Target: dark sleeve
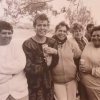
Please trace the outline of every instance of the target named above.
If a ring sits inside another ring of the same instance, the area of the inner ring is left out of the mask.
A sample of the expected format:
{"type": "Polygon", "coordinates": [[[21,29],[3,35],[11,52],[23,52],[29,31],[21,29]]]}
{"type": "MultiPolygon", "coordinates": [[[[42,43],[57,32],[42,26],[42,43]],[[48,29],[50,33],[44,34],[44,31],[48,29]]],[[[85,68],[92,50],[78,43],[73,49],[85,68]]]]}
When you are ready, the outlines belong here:
{"type": "MultiPolygon", "coordinates": [[[[54,68],[58,63],[59,58],[58,53],[57,54],[53,54],[52,57],[52,62],[50,66],[50,68],[54,68]]],[[[51,43],[51,47],[56,49],[57,51],[57,43],[55,39],[51,38],[50,43],[51,43]]]]}
{"type": "Polygon", "coordinates": [[[28,75],[40,75],[42,72],[42,68],[41,64],[36,64],[34,59],[35,59],[36,54],[35,50],[32,49],[30,45],[26,42],[24,42],[23,45],[23,50],[26,56],[26,65],[24,70],[27,76],[28,75]]]}
{"type": "Polygon", "coordinates": [[[74,62],[76,66],[78,71],[79,71],[79,65],[80,57],[78,58],[73,58],[74,60],[74,62]]]}
{"type": "Polygon", "coordinates": [[[51,69],[55,67],[58,63],[59,57],[57,53],[56,55],[52,55],[52,62],[50,66],[51,69]]]}

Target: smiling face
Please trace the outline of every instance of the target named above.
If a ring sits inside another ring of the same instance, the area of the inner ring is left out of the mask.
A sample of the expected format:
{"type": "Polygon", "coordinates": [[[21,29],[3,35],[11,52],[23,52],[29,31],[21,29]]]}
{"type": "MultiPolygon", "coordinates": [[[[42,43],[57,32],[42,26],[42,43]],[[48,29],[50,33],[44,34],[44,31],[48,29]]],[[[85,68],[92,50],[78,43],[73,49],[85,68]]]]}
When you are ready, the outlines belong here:
{"type": "Polygon", "coordinates": [[[78,30],[74,30],[73,35],[75,39],[81,39],[83,36],[82,32],[83,34],[82,30],[76,29],[78,30]]]}
{"type": "Polygon", "coordinates": [[[94,46],[98,48],[99,46],[100,48],[100,30],[96,30],[98,31],[94,31],[92,34],[91,41],[93,42],[94,46]]]}
{"type": "Polygon", "coordinates": [[[0,43],[1,45],[5,45],[9,44],[12,38],[13,32],[10,30],[2,29],[0,33],[0,43]]]}
{"type": "Polygon", "coordinates": [[[44,37],[45,36],[47,32],[49,27],[48,22],[47,20],[42,20],[38,19],[36,22],[35,31],[37,36],[42,37],[44,37]]]}
{"type": "Polygon", "coordinates": [[[59,26],[59,27],[56,32],[56,34],[58,38],[58,39],[63,40],[66,38],[67,32],[68,31],[66,27],[67,26],[59,26]]]}

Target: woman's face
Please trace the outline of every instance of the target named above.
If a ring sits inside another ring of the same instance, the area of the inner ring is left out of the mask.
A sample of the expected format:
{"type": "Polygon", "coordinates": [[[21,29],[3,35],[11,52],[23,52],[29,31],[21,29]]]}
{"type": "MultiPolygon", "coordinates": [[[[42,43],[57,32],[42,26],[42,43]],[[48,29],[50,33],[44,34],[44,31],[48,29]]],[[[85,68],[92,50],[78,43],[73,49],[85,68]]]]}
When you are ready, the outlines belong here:
{"type": "Polygon", "coordinates": [[[37,34],[40,38],[41,37],[45,36],[47,32],[49,27],[48,22],[47,20],[38,20],[37,19],[35,28],[36,36],[37,34]]]}
{"type": "Polygon", "coordinates": [[[56,32],[57,37],[61,40],[64,40],[66,38],[67,32],[68,31],[66,27],[67,26],[59,26],[59,27],[56,32]]]}
{"type": "Polygon", "coordinates": [[[12,38],[13,32],[10,30],[3,29],[2,31],[1,29],[0,36],[0,40],[1,44],[5,45],[9,44],[12,38]]]}
{"type": "Polygon", "coordinates": [[[74,30],[73,35],[75,39],[81,39],[83,35],[83,34],[82,30],[76,29],[78,30],[74,30]]]}
{"type": "Polygon", "coordinates": [[[94,31],[92,35],[91,40],[93,43],[95,47],[100,47],[100,30],[96,30],[98,31],[94,31]]]}
{"type": "Polygon", "coordinates": [[[91,32],[94,27],[95,26],[92,26],[87,29],[88,33],[92,33],[91,32]]]}

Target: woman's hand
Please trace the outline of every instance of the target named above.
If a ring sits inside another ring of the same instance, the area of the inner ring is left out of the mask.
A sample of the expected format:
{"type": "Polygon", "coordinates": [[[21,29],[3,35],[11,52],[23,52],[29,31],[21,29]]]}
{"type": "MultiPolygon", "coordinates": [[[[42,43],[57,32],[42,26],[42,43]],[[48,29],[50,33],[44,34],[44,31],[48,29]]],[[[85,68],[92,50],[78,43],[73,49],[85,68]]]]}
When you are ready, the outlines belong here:
{"type": "Polygon", "coordinates": [[[81,72],[88,74],[91,74],[92,72],[92,68],[91,67],[80,64],[79,68],[81,72]]]}
{"type": "Polygon", "coordinates": [[[57,50],[53,48],[49,47],[47,47],[43,50],[48,54],[57,54],[57,50]]]}

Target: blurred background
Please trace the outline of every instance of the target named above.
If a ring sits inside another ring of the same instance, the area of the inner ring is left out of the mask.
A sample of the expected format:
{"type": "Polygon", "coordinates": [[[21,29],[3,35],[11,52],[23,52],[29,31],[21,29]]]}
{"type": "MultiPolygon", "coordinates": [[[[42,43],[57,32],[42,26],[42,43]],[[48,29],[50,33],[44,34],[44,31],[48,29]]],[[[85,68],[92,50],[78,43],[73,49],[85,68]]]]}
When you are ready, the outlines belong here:
{"type": "Polygon", "coordinates": [[[50,24],[50,33],[52,33],[47,35],[50,36],[51,36],[55,27],[55,25],[59,23],[61,21],[65,21],[70,27],[73,23],[77,22],[83,25],[84,27],[85,28],[87,24],[92,23],[97,24],[95,25],[100,24],[100,19],[99,21],[100,15],[99,11],[100,1],[98,0],[0,0],[0,20],[5,20],[11,23],[14,27],[15,35],[14,37],[18,37],[15,39],[19,39],[26,40],[24,39],[28,38],[34,34],[34,30],[32,24],[32,20],[33,22],[34,16],[38,13],[45,13],[47,14],[49,18],[51,23],[50,24]]]}

